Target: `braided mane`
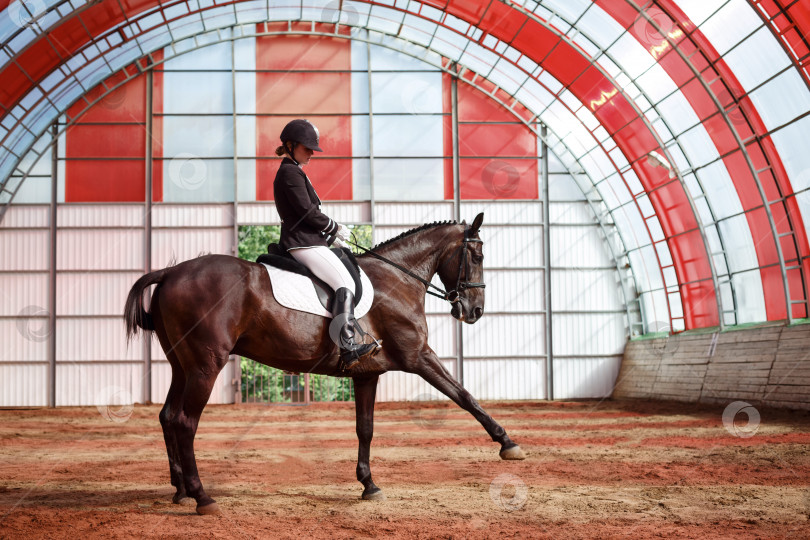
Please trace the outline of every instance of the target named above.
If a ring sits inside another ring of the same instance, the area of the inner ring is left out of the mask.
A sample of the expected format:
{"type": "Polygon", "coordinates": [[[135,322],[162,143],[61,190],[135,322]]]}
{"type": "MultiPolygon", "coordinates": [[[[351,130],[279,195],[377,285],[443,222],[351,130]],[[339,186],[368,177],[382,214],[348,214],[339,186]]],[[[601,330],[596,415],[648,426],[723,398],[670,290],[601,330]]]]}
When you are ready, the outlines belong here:
{"type": "Polygon", "coordinates": [[[459,223],[454,220],[450,220],[446,221],[438,221],[422,225],[404,232],[393,238],[384,241],[372,247],[373,250],[387,245],[406,237],[423,230],[446,225],[455,225],[459,223]]]}

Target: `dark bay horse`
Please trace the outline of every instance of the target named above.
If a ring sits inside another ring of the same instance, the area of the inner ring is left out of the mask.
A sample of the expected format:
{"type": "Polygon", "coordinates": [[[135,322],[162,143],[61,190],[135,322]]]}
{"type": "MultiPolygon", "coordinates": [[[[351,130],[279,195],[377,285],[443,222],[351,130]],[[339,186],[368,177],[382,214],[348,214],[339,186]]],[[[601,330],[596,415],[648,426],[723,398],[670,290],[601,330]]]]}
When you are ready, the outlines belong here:
{"type": "MultiPolygon", "coordinates": [[[[172,501],[178,503],[187,496],[196,499],[198,514],[218,513],[216,502],[206,494],[199,478],[193,446],[198,423],[218,374],[233,353],[283,370],[353,377],[356,406],[356,430],[359,441],[357,478],[365,487],[361,498],[372,500],[385,498],[371,478],[369,462],[376,388],[379,375],[394,370],[417,374],[464,409],[471,413],[500,447],[501,459],[525,459],[523,451],[444,367],[428,344],[428,327],[425,315],[426,287],[421,281],[368,254],[356,258],[374,286],[374,301],[369,313],[360,320],[366,331],[382,340],[382,351],[346,373],[340,370],[337,345],[329,338],[330,319],[282,307],[275,301],[267,272],[262,265],[223,255],[208,255],[144,275],[133,285],[126,302],[125,317],[128,340],[140,330],[155,332],[172,368],[172,380],[164,406],[159,415],[169,459],[171,483],[177,489],[172,501]],[[148,313],[144,307],[144,293],[150,285],[156,285],[148,313]]],[[[446,289],[456,286],[451,312],[456,319],[472,324],[483,315],[484,289],[459,287],[459,283],[483,282],[483,253],[478,231],[484,216],[480,213],[470,226],[453,222],[435,223],[413,229],[375,247],[374,252],[407,269],[420,278],[429,281],[437,272],[446,289]]]]}

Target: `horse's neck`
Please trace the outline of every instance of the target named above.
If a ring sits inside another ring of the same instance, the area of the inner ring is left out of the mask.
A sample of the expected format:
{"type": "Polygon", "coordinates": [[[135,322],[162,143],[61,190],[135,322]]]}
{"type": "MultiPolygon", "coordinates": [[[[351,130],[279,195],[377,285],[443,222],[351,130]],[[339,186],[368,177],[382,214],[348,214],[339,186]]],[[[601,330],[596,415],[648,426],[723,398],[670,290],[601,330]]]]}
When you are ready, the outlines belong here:
{"type": "Polygon", "coordinates": [[[438,269],[442,254],[450,243],[452,234],[450,229],[455,225],[445,225],[417,232],[385,246],[378,251],[379,254],[404,267],[426,280],[430,281],[438,269]]]}

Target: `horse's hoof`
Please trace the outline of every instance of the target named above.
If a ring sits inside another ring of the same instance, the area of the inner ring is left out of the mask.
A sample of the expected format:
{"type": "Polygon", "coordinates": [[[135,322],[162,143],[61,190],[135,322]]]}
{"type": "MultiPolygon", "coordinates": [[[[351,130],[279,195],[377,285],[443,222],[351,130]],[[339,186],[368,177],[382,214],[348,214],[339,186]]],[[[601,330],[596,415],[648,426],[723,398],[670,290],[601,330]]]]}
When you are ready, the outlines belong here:
{"type": "Polygon", "coordinates": [[[376,490],[368,492],[364,492],[362,496],[362,500],[375,501],[382,501],[386,500],[386,496],[381,489],[377,488],[376,490]]]}
{"type": "Polygon", "coordinates": [[[212,502],[203,506],[197,504],[196,512],[201,515],[215,515],[220,514],[220,510],[216,502],[212,502]]]}
{"type": "Polygon", "coordinates": [[[522,449],[517,445],[503,450],[499,453],[502,460],[522,460],[526,459],[526,455],[522,449]]]}

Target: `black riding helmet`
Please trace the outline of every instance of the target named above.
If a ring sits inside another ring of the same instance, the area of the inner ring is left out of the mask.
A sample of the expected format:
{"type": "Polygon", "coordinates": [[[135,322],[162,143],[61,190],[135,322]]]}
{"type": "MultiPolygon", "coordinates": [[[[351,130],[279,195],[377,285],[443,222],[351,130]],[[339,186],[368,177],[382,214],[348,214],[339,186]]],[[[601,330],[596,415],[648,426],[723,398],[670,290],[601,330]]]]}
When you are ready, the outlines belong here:
{"type": "Polygon", "coordinates": [[[286,124],[281,133],[280,138],[283,145],[288,142],[299,143],[312,150],[320,152],[324,151],[319,146],[319,133],[316,127],[306,119],[295,119],[286,124]]]}

